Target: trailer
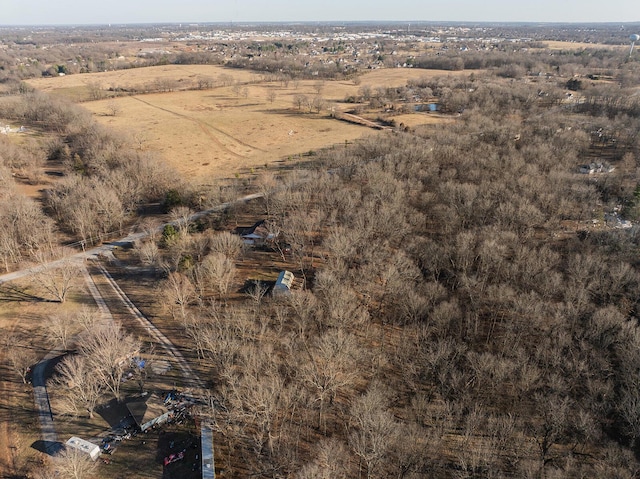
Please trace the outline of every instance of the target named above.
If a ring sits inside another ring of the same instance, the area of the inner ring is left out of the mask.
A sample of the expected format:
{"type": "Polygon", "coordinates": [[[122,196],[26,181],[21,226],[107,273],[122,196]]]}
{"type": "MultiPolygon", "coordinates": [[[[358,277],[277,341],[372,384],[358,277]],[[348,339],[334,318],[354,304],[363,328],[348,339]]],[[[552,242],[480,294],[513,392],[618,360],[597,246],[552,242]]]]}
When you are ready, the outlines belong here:
{"type": "Polygon", "coordinates": [[[76,449],[85,453],[93,460],[95,460],[99,457],[101,453],[100,448],[97,444],[92,443],[86,440],[73,436],[66,442],[66,446],[72,448],[76,449]]]}

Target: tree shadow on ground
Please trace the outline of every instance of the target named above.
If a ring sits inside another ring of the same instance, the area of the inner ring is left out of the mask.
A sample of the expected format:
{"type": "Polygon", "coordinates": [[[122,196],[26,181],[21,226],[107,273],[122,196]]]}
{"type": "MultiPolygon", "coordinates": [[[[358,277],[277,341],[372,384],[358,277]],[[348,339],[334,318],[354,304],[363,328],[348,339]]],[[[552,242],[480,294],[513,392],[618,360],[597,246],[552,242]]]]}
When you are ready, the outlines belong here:
{"type": "Polygon", "coordinates": [[[8,302],[12,301],[19,302],[57,302],[38,296],[34,295],[23,290],[13,285],[6,284],[2,284],[0,287],[0,302],[4,301],[8,302]]]}
{"type": "Polygon", "coordinates": [[[49,455],[54,456],[60,452],[64,447],[64,443],[57,441],[37,440],[30,446],[34,449],[41,452],[49,455]]]}
{"type": "Polygon", "coordinates": [[[103,418],[108,423],[111,428],[124,428],[133,424],[134,421],[126,405],[128,401],[140,400],[135,398],[127,398],[119,402],[114,398],[108,402],[97,407],[95,412],[103,418]]]}

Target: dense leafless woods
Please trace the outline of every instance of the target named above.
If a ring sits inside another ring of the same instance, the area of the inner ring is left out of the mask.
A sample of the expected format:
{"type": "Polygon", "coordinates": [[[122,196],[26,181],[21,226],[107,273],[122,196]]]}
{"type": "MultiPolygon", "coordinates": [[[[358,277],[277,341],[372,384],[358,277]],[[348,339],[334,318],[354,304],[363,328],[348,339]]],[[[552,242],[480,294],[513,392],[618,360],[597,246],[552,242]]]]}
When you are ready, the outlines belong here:
{"type": "MultiPolygon", "coordinates": [[[[615,213],[635,219],[637,174],[637,120],[620,112],[608,118],[584,106],[549,100],[536,84],[503,85],[489,77],[448,83],[449,94],[466,107],[455,124],[395,133],[323,152],[314,171],[299,179],[269,177],[280,186],[262,201],[269,227],[291,248],[285,259],[304,283],[287,298],[272,298],[257,286],[247,291],[246,301],[225,299],[241,249],[219,246],[232,238],[226,233],[177,232],[157,243],[156,265],[171,269],[165,291],[173,313],[193,342],[202,363],[211,366],[213,412],[226,466],[236,474],[306,477],[557,477],[632,477],[638,467],[634,455],[638,433],[638,323],[636,317],[640,280],[636,267],[637,234],[604,217],[615,213]],[[620,170],[609,177],[578,174],[578,165],[602,157],[620,170]]],[[[428,88],[445,88],[439,80],[428,88]]]]}
{"type": "MultiPolygon", "coordinates": [[[[0,218],[11,228],[0,228],[0,265],[7,271],[23,260],[55,249],[56,230],[92,244],[134,221],[142,205],[163,200],[176,224],[153,234],[135,246],[133,261],[155,276],[164,306],[162,315],[176,325],[172,333],[188,340],[212,398],[205,413],[215,422],[216,461],[228,477],[495,477],[635,477],[640,471],[636,457],[640,436],[640,353],[638,243],[637,226],[622,228],[640,217],[638,63],[613,50],[550,53],[539,45],[515,53],[504,46],[489,52],[427,54],[415,57],[415,68],[474,69],[465,76],[415,80],[400,88],[361,89],[351,103],[402,110],[410,98],[433,99],[451,123],[411,128],[400,125],[383,134],[316,153],[304,167],[263,172],[243,185],[265,194],[253,204],[229,209],[210,220],[189,224],[190,208],[227,199],[229,192],[213,188],[195,194],[134,142],[101,128],[81,109],[26,89],[2,100],[0,115],[51,133],[45,143],[35,139],[18,148],[0,135],[0,218]],[[294,272],[298,281],[290,296],[271,297],[264,283],[246,281],[239,271],[250,254],[238,236],[231,233],[240,214],[262,220],[275,239],[269,260],[294,272]],[[24,174],[47,162],[59,162],[64,173],[40,205],[16,193],[11,172],[24,174]],[[606,164],[607,172],[579,174],[580,164],[606,164]]],[[[141,346],[117,328],[105,328],[60,367],[59,388],[80,388],[64,399],[69,410],[92,415],[98,393],[120,394],[116,359],[101,354],[127,355],[141,346]],[[100,364],[101,383],[86,374],[100,364]],[[127,350],[100,349],[111,341],[127,350]]],[[[279,70],[288,60],[285,54],[253,60],[240,57],[230,66],[262,65],[261,71],[279,70]]],[[[53,322],[56,342],[66,337],[62,319],[53,322]]],[[[16,357],[15,370],[24,370],[16,357]]]]}

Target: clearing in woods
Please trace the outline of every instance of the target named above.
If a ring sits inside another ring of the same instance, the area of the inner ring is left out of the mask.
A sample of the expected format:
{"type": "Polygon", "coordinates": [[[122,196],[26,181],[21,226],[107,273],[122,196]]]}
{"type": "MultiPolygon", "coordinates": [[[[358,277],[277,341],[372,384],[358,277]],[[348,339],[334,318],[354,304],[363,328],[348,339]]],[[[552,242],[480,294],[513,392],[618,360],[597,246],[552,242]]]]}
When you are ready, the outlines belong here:
{"type": "MultiPolygon", "coordinates": [[[[98,121],[132,136],[141,149],[158,152],[168,163],[197,183],[204,184],[213,179],[233,176],[291,157],[334,144],[341,144],[372,133],[371,129],[330,118],[331,110],[345,111],[354,106],[343,102],[346,97],[357,94],[360,87],[394,87],[406,85],[408,80],[426,77],[469,74],[469,72],[451,72],[410,69],[381,69],[361,74],[359,86],[348,80],[311,80],[283,82],[269,80],[254,72],[207,65],[169,65],[128,70],[29,80],[30,84],[40,90],[78,100],[88,100],[91,88],[100,87],[101,94],[110,95],[109,88],[144,90],[146,85],[152,88],[154,84],[170,81],[176,91],[133,95],[82,102],[83,106],[93,112],[98,121]],[[319,95],[325,102],[320,113],[309,113],[307,108],[297,109],[293,104],[297,94],[311,99],[319,95]],[[186,90],[203,77],[211,79],[213,88],[200,90],[186,90]]],[[[425,113],[416,113],[402,120],[408,126],[439,121],[425,113]]]]}

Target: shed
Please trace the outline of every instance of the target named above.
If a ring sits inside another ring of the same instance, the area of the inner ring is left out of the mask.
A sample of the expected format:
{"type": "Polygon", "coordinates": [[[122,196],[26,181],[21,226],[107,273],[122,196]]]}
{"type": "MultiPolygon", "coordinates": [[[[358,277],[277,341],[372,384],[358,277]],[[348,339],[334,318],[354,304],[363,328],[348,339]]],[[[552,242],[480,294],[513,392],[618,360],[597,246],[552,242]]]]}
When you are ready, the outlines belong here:
{"type": "Polygon", "coordinates": [[[215,468],[213,444],[213,432],[210,426],[202,424],[201,429],[201,446],[202,468],[202,479],[215,479],[215,468]]]}
{"type": "Polygon", "coordinates": [[[126,406],[138,427],[143,432],[155,425],[165,423],[171,416],[173,411],[169,411],[155,394],[146,397],[141,395],[140,400],[128,402],[126,406]]]}
{"type": "Polygon", "coordinates": [[[92,460],[96,460],[100,456],[101,452],[99,446],[86,440],[73,436],[66,442],[66,446],[76,449],[85,453],[90,456],[92,460]]]}
{"type": "Polygon", "coordinates": [[[284,270],[280,272],[273,289],[272,295],[289,294],[294,282],[294,276],[292,272],[284,270]]]}
{"type": "Polygon", "coordinates": [[[269,232],[265,224],[265,220],[260,220],[250,227],[239,227],[234,230],[234,233],[239,234],[245,245],[251,245],[260,246],[275,239],[275,235],[269,232]]]}

